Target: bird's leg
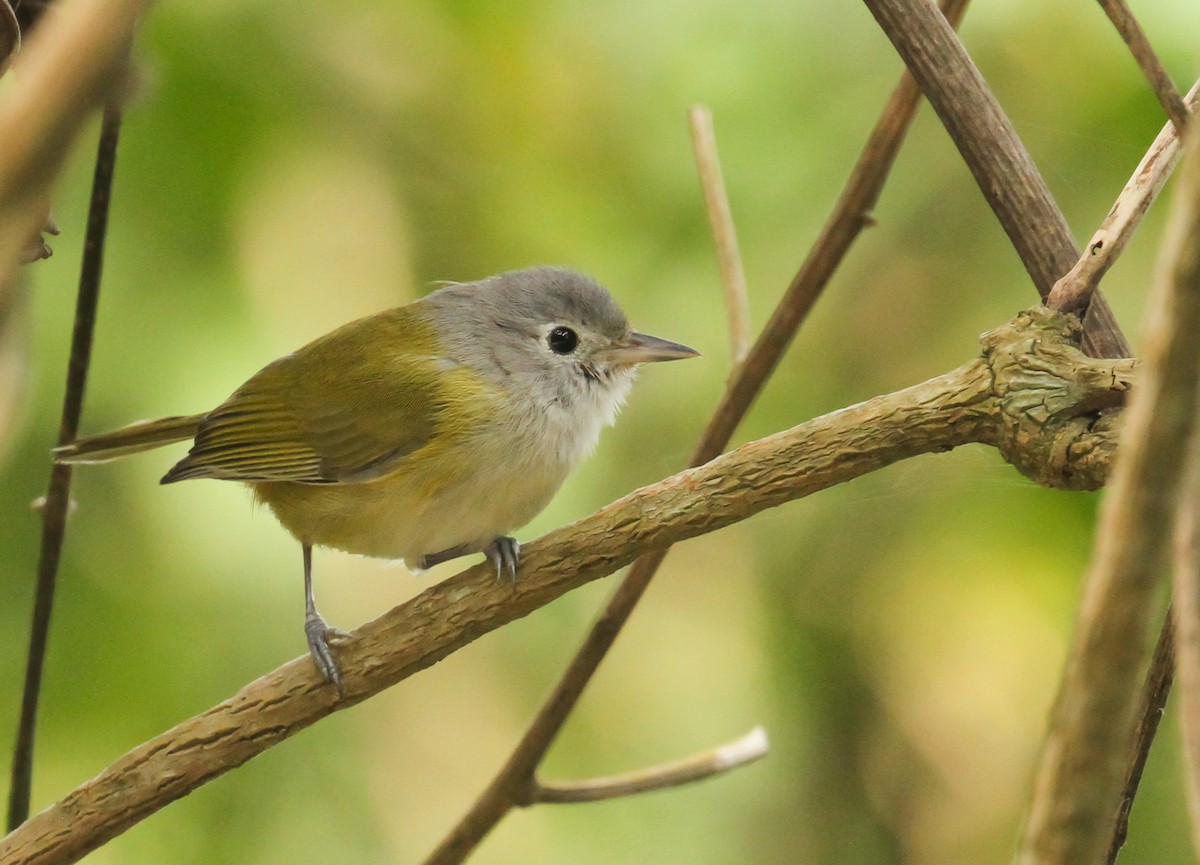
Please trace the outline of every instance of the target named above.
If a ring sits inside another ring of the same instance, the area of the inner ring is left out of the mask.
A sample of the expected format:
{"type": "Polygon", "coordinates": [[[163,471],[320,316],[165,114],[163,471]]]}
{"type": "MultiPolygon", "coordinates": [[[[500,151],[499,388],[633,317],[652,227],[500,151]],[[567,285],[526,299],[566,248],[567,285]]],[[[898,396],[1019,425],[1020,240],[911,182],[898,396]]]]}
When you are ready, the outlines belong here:
{"type": "MultiPolygon", "coordinates": [[[[516,539],[506,536],[496,538],[482,551],[496,569],[498,579],[512,582],[516,582],[516,572],[520,555],[520,544],[516,539]]],[[[417,566],[423,571],[438,564],[475,552],[480,552],[478,548],[466,545],[459,545],[421,558],[417,566]]]]}
{"type": "Polygon", "coordinates": [[[421,570],[426,570],[442,563],[478,551],[467,545],[459,545],[448,549],[422,557],[415,566],[421,570]]]}
{"type": "Polygon", "coordinates": [[[317,610],[315,604],[312,577],[312,549],[310,544],[302,543],[305,592],[305,632],[310,653],[318,670],[326,681],[332,683],[340,694],[344,694],[340,670],[329,643],[330,638],[347,638],[351,635],[339,629],[329,627],[317,610]]]}

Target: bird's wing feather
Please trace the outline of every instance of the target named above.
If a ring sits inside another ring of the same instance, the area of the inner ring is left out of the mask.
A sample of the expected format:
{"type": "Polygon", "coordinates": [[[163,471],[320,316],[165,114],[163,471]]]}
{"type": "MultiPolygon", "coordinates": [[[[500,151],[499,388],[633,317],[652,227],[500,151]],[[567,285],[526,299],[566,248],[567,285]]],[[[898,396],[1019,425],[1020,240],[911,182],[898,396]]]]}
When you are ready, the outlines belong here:
{"type": "Polygon", "coordinates": [[[399,460],[431,441],[445,401],[442,396],[446,360],[396,349],[412,334],[401,309],[350,324],[267,366],[218,407],[204,417],[190,453],[163,478],[164,483],[200,476],[247,481],[288,481],[317,484],[362,482],[388,474],[399,460]]]}

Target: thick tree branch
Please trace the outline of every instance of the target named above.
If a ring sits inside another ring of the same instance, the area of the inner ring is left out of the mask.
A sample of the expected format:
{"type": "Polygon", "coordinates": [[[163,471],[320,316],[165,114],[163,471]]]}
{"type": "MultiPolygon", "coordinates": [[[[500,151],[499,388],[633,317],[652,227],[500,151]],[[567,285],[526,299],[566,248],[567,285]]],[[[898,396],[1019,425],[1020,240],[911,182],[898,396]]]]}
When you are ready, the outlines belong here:
{"type": "MultiPolygon", "coordinates": [[[[1079,256],[1072,234],[1040,173],[958,37],[930,0],[864,0],[934,107],[1012,243],[1043,299],[1058,279],[1072,268],[1079,256]]],[[[1103,296],[1097,293],[1087,312],[1084,345],[1089,352],[1100,356],[1127,357],[1132,353],[1103,296]]]]}
{"type": "Polygon", "coordinates": [[[1148,662],[1151,621],[1159,600],[1160,577],[1166,566],[1188,440],[1194,426],[1200,370],[1196,334],[1200,329],[1200,135],[1192,128],[1185,139],[1185,170],[1174,205],[1161,275],[1154,288],[1144,332],[1144,368],[1131,401],[1110,488],[1102,506],[1093,558],[1087,575],[1078,624],[1037,777],[1031,811],[1019,858],[1022,865],[1045,865],[1103,861],[1125,778],[1128,745],[1134,734],[1138,684],[1148,662]]]}
{"type": "Polygon", "coordinates": [[[426,590],[420,596],[360,628],[338,652],[345,675],[345,700],[323,685],[306,655],[250,684],[229,700],[141,745],[0,841],[0,865],[44,865],[72,862],[175,799],[244,762],[332,712],[356,704],[437,661],[488,632],[529,613],[570,590],[624,566],[643,553],[732,524],[766,509],[851,479],[907,457],[944,451],[969,442],[988,442],[1009,451],[1021,448],[1034,425],[1045,429],[1060,467],[1059,485],[1092,488],[1102,483],[1115,438],[1112,429],[1095,426],[1097,413],[1121,403],[1132,376],[1133,361],[1097,361],[1084,357],[1075,346],[1069,319],[1038,309],[985,336],[982,356],[938,378],[837,411],[741,448],[640,490],[525,547],[519,583],[498,583],[487,565],[479,565],[426,590]]]}

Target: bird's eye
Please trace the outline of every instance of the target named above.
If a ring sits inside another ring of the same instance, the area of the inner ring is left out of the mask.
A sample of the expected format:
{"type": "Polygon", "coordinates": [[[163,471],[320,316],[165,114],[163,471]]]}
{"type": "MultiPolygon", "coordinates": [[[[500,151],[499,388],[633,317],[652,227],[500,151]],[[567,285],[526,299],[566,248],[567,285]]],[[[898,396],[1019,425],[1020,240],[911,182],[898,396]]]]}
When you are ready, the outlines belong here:
{"type": "Polygon", "coordinates": [[[552,351],[561,355],[569,354],[577,347],[578,337],[575,331],[565,326],[556,326],[548,333],[547,342],[552,351]]]}

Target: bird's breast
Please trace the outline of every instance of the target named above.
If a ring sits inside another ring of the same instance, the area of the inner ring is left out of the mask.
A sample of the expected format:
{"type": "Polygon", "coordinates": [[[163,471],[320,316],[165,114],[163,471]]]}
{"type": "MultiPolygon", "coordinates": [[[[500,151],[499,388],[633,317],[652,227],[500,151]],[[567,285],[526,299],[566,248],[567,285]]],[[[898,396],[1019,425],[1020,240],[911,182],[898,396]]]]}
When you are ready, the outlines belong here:
{"type": "Polygon", "coordinates": [[[307,484],[287,482],[252,483],[257,499],[270,507],[284,526],[303,542],[374,557],[416,562],[426,556],[456,547],[482,549],[498,536],[512,533],[529,521],[547,505],[572,468],[594,447],[603,421],[578,417],[549,405],[513,410],[512,406],[496,410],[487,421],[468,434],[442,436],[399,461],[395,470],[382,478],[360,483],[307,484]]]}

